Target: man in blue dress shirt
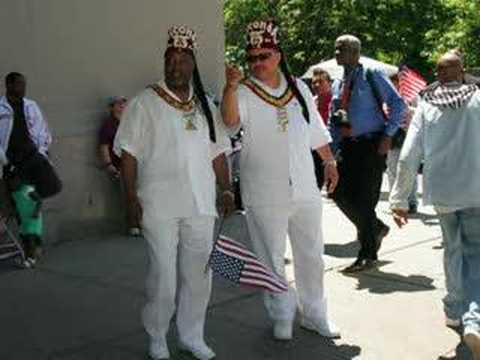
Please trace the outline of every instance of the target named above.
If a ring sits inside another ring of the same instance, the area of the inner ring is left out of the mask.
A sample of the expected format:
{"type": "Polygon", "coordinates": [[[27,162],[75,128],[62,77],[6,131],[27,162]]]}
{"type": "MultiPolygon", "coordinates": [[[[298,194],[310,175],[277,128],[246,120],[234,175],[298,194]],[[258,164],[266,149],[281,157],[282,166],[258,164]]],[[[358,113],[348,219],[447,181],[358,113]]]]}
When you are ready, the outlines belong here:
{"type": "Polygon", "coordinates": [[[343,35],[335,41],[335,55],[338,64],[344,67],[344,78],[334,82],[330,126],[334,141],[333,146],[338,155],[340,180],[332,197],[336,204],[356,227],[361,247],[355,262],[343,271],[348,272],[358,272],[375,266],[382,239],[387,235],[389,228],[377,216],[375,210],[379,198],[382,179],[386,166],[386,156],[391,146],[392,137],[398,129],[402,118],[406,110],[406,105],[386,76],[378,69],[368,69],[359,63],[361,44],[359,39],[350,35],[343,35]],[[384,111],[385,105],[388,109],[388,118],[384,111]]]}

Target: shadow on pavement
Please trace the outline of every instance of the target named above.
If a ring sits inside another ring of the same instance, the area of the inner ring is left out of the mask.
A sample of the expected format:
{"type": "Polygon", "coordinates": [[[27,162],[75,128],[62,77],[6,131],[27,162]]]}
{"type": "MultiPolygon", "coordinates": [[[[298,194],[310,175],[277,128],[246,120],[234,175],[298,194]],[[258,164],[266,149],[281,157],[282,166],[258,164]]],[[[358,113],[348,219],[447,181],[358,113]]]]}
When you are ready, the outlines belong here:
{"type": "MultiPolygon", "coordinates": [[[[258,359],[308,359],[339,360],[349,360],[358,359],[361,352],[360,346],[343,343],[341,339],[334,341],[321,336],[315,333],[301,328],[297,325],[294,330],[294,338],[289,342],[275,341],[272,337],[270,328],[266,329],[249,344],[255,351],[250,354],[256,354],[258,359]]],[[[231,358],[237,360],[236,355],[231,358]]]]}
{"type": "Polygon", "coordinates": [[[340,258],[355,258],[359,250],[359,245],[358,241],[353,241],[346,244],[335,244],[331,243],[329,244],[325,244],[325,254],[328,255],[340,258]]]}
{"type": "Polygon", "coordinates": [[[0,276],[16,272],[27,271],[29,270],[27,269],[22,268],[19,264],[20,260],[11,258],[9,259],[5,259],[0,261],[0,276]]]}
{"type": "MultiPolygon", "coordinates": [[[[433,285],[434,279],[423,275],[410,275],[406,276],[395,273],[383,271],[377,268],[359,273],[347,274],[344,273],[345,276],[354,277],[358,279],[357,290],[368,289],[370,293],[383,294],[387,294],[397,292],[408,292],[431,291],[437,288],[433,285]]],[[[379,262],[380,266],[388,264],[388,262],[379,262]]]]}

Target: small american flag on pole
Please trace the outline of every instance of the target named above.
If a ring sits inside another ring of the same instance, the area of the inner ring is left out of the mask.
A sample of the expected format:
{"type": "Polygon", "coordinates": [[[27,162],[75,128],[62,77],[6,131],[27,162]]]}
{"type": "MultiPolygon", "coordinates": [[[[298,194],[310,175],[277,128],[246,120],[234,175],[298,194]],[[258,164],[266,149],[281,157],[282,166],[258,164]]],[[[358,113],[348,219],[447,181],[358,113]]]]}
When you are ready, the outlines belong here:
{"type": "Polygon", "coordinates": [[[285,281],[281,279],[259,261],[257,257],[243,245],[233,240],[222,235],[218,237],[210,256],[209,265],[214,272],[231,281],[238,284],[260,288],[269,291],[277,293],[288,291],[288,285],[285,281]]]}
{"type": "Polygon", "coordinates": [[[408,102],[412,102],[418,95],[420,91],[424,89],[427,85],[427,83],[423,77],[417,71],[410,68],[405,65],[401,66],[398,74],[399,78],[399,91],[401,96],[408,102]]]}

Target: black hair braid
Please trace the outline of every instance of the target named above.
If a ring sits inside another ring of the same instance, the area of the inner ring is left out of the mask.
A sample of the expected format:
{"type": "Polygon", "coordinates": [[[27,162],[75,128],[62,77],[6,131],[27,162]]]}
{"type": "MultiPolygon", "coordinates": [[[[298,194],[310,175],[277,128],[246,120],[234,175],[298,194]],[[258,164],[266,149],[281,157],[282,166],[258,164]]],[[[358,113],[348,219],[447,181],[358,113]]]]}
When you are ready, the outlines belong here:
{"type": "Polygon", "coordinates": [[[302,113],[307,123],[310,123],[310,118],[308,109],[306,101],[304,97],[301,93],[297,85],[295,78],[291,74],[284,56],[283,52],[281,52],[281,56],[282,56],[280,64],[280,68],[284,75],[286,79],[287,83],[289,87],[292,91],[299,102],[302,108],[302,113]]]}
{"type": "Polygon", "coordinates": [[[209,130],[210,140],[215,143],[216,141],[215,127],[214,122],[213,115],[210,108],[204,89],[200,76],[197,64],[195,63],[193,78],[193,82],[194,92],[196,96],[200,102],[202,109],[207,119],[209,130]]]}

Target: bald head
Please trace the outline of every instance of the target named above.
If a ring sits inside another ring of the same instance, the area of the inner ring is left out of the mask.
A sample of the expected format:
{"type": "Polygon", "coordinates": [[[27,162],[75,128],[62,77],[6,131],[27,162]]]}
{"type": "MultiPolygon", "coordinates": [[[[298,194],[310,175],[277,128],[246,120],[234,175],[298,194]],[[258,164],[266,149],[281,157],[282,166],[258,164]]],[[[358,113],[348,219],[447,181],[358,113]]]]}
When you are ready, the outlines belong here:
{"type": "Polygon", "coordinates": [[[335,42],[335,56],[338,64],[342,66],[350,66],[357,65],[360,57],[361,47],[361,41],[356,37],[352,35],[343,35],[337,38],[335,42]]]}
{"type": "Polygon", "coordinates": [[[452,52],[450,51],[441,56],[437,63],[436,71],[438,80],[442,83],[457,82],[463,82],[464,72],[463,63],[461,57],[458,53],[452,52]]]}

